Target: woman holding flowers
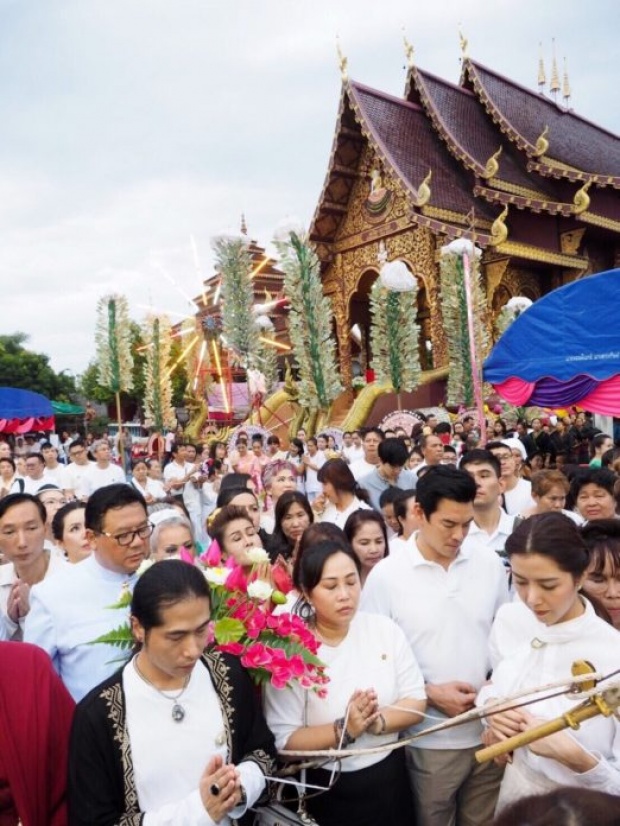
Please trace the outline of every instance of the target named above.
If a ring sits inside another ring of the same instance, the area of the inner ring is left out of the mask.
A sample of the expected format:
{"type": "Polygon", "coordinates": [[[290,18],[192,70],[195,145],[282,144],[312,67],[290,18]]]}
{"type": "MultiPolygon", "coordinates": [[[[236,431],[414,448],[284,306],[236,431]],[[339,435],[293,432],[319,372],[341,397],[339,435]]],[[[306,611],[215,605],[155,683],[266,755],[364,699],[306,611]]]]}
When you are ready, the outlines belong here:
{"type": "MultiPolygon", "coordinates": [[[[304,599],[313,610],[311,624],[320,644],[317,654],[326,665],[330,682],[326,697],[297,685],[280,692],[267,685],[265,693],[266,718],[280,749],[298,752],[331,749],[353,749],[387,745],[397,741],[399,733],[418,722],[426,704],[423,677],[402,631],[390,618],[358,612],[361,590],[359,561],[355,554],[341,543],[324,541],[306,549],[299,563],[299,583],[304,599]]],[[[334,762],[307,774],[308,783],[331,788],[326,792],[308,799],[307,808],[322,826],[340,826],[344,823],[367,826],[385,823],[391,826],[410,826],[414,821],[403,749],[342,759],[340,774],[332,786],[334,762]]]]}
{"type": "Polygon", "coordinates": [[[204,652],[211,615],[210,590],[201,570],[178,559],[152,566],[138,579],[132,598],[130,619],[138,651],[124,668],[90,692],[78,705],[72,731],[69,758],[69,822],[74,826],[146,823],[156,826],[185,823],[225,824],[253,822],[248,810],[258,800],[273,769],[273,739],[262,716],[250,678],[236,657],[217,651],[204,652]]]}

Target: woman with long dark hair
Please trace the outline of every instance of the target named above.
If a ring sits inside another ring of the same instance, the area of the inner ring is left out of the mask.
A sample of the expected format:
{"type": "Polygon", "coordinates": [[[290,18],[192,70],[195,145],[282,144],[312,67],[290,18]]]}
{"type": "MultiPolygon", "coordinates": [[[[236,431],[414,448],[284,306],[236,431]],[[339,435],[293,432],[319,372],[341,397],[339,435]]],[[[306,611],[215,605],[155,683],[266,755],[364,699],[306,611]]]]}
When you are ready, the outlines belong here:
{"type": "Polygon", "coordinates": [[[352,513],[348,518],[344,528],[344,533],[354,552],[359,559],[361,568],[360,578],[362,588],[369,573],[389,552],[386,526],[382,517],[375,511],[370,509],[364,510],[360,509],[352,513]]]}
{"type": "MultiPolygon", "coordinates": [[[[620,636],[614,628],[597,616],[590,602],[580,594],[589,564],[588,550],[576,524],[561,513],[549,512],[524,520],[507,539],[505,548],[511,564],[513,579],[520,601],[503,606],[498,612],[493,630],[499,662],[493,672],[492,682],[480,691],[477,701],[478,705],[562,679],[571,680],[571,667],[576,660],[587,660],[602,674],[616,672],[620,658],[620,636]]],[[[579,786],[620,795],[620,726],[617,719],[598,716],[570,734],[559,732],[516,750],[503,777],[497,811],[521,797],[550,791],[560,786],[579,786]]],[[[538,701],[532,705],[495,714],[490,717],[486,738],[487,744],[500,741],[538,725],[541,721],[563,716],[575,703],[575,699],[563,694],[538,701]]]]}
{"type": "Polygon", "coordinates": [[[293,561],[298,544],[304,531],[314,520],[313,511],[306,497],[297,491],[288,491],[279,498],[275,511],[275,527],[269,547],[269,554],[274,562],[279,557],[286,562],[293,561]]]}
{"type": "Polygon", "coordinates": [[[127,665],[88,694],[77,707],[71,737],[69,760],[69,822],[74,826],[111,826],[121,823],[207,823],[230,824],[232,818],[247,822],[245,814],[263,793],[266,775],[272,772],[273,739],[263,719],[250,678],[235,657],[213,651],[205,652],[210,618],[210,592],[202,571],[178,559],[153,565],[138,579],[131,602],[131,624],[137,650],[127,665]]]}

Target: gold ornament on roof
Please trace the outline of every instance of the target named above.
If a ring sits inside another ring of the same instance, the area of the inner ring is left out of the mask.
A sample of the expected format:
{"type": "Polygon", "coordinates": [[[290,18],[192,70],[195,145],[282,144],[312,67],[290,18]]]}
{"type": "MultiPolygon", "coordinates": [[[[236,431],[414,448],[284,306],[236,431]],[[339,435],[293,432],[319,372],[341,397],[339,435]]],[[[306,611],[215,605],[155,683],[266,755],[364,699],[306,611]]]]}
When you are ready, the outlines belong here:
{"type": "Polygon", "coordinates": [[[431,195],[430,183],[432,176],[432,170],[429,168],[429,172],[420,185],[413,201],[416,207],[422,207],[429,202],[431,195]]]}
{"type": "Polygon", "coordinates": [[[488,180],[496,175],[499,169],[499,165],[498,160],[503,151],[503,147],[501,145],[498,150],[487,160],[484,171],[482,174],[482,177],[488,180]]]}
{"type": "Polygon", "coordinates": [[[491,228],[491,237],[489,241],[489,246],[498,246],[504,242],[505,242],[508,236],[508,229],[505,223],[505,219],[508,213],[508,206],[506,205],[501,213],[494,221],[491,228]]]}
{"type": "Polygon", "coordinates": [[[541,95],[546,82],[546,75],[544,65],[543,55],[542,50],[542,43],[540,43],[539,46],[538,79],[538,84],[541,95]]]}
{"type": "Polygon", "coordinates": [[[414,63],[414,48],[412,44],[408,40],[405,33],[403,35],[404,47],[407,64],[409,68],[413,68],[415,64],[414,63]]]}
{"type": "Polygon", "coordinates": [[[571,90],[569,80],[567,67],[566,58],[564,58],[564,70],[563,75],[562,96],[564,100],[566,105],[568,105],[568,102],[571,96],[571,90]]]}
{"type": "Polygon", "coordinates": [[[459,38],[461,50],[463,57],[468,57],[468,40],[459,29],[459,38]]]}
{"type": "Polygon", "coordinates": [[[343,53],[340,44],[339,38],[337,38],[337,50],[339,67],[341,75],[341,78],[344,82],[348,80],[348,59],[343,53]]]}
{"type": "Polygon", "coordinates": [[[578,215],[586,211],[590,205],[590,196],[587,194],[592,184],[592,179],[589,179],[575,194],[573,200],[573,214],[578,215]]]}
{"type": "Polygon", "coordinates": [[[549,132],[549,128],[546,124],[540,136],[536,139],[534,157],[541,157],[548,151],[549,147],[549,141],[547,140],[547,136],[549,132]]]}

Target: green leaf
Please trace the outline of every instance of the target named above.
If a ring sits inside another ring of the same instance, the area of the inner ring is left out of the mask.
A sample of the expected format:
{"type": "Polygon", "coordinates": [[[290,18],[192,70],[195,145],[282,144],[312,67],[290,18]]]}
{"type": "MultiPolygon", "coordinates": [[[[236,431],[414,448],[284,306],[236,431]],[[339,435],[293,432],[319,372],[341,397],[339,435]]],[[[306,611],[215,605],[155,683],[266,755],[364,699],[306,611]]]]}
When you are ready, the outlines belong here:
{"type": "Polygon", "coordinates": [[[233,642],[237,642],[243,638],[245,634],[245,625],[239,620],[231,618],[218,619],[214,624],[214,633],[216,642],[221,645],[233,642]]]}
{"type": "Polygon", "coordinates": [[[130,649],[134,644],[135,640],[128,624],[122,624],[115,629],[97,638],[89,643],[91,645],[102,643],[109,644],[124,650],[130,649]]]}
{"type": "Polygon", "coordinates": [[[132,593],[128,589],[124,589],[118,601],[111,605],[105,607],[111,609],[119,609],[126,608],[130,606],[132,597],[132,593]]]}

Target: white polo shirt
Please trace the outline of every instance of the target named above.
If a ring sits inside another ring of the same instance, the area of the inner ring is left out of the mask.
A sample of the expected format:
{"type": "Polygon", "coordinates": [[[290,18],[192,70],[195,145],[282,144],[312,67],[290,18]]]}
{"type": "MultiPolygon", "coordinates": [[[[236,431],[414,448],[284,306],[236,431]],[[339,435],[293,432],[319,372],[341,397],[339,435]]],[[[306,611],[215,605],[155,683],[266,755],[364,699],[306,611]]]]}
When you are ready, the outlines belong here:
{"type": "MultiPolygon", "coordinates": [[[[508,599],[508,588],[503,565],[496,555],[481,547],[462,548],[448,569],[423,557],[417,545],[417,535],[413,534],[408,551],[388,556],[370,572],[362,594],[361,610],[387,615],[403,629],[427,683],[440,684],[457,680],[471,683],[477,691],[483,685],[490,667],[488,640],[493,620],[498,608],[508,599]]],[[[474,722],[422,738],[411,746],[432,749],[457,749],[474,747],[480,743],[481,724],[474,722]]],[[[436,719],[426,719],[411,732],[427,728],[437,723],[436,719]]],[[[428,713],[445,720],[445,714],[431,707],[428,713]]]]}

